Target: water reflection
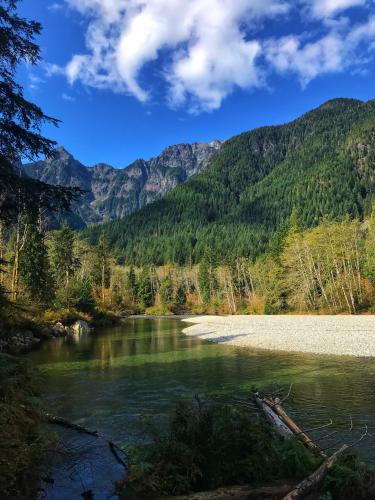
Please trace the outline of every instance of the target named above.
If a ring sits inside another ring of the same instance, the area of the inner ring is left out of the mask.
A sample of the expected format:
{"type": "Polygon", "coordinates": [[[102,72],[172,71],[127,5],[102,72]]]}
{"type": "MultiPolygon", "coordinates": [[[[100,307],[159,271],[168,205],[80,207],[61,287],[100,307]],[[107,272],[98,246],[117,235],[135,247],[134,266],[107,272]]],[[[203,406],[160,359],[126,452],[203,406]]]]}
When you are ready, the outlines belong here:
{"type": "MultiPolygon", "coordinates": [[[[371,359],[360,359],[252,351],[214,344],[180,334],[184,324],[175,319],[132,319],[118,327],[76,338],[60,339],[45,343],[40,349],[29,355],[44,373],[44,390],[54,413],[99,430],[119,442],[127,443],[139,439],[141,415],[149,415],[162,420],[176,400],[197,394],[207,395],[215,393],[243,395],[250,393],[253,387],[268,389],[276,383],[286,387],[293,383],[292,395],[288,403],[288,409],[305,428],[334,419],[333,429],[341,431],[348,428],[350,415],[355,423],[357,435],[365,422],[374,429],[375,395],[375,368],[371,359]]],[[[361,448],[369,457],[374,455],[373,443],[368,439],[361,448]]]]}

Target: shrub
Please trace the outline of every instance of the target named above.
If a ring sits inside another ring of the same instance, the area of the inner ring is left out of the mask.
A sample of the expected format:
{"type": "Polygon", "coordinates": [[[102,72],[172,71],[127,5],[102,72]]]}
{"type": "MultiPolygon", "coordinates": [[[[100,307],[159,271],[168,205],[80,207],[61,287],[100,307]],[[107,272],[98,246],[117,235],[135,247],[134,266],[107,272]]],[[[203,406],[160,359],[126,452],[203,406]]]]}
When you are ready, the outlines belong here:
{"type": "Polygon", "coordinates": [[[35,498],[40,465],[45,441],[41,432],[41,424],[42,420],[36,397],[35,376],[29,367],[27,363],[6,355],[0,355],[0,484],[1,498],[17,499],[35,498]]]}
{"type": "Polygon", "coordinates": [[[284,442],[273,432],[269,425],[260,420],[252,418],[247,411],[227,405],[204,403],[197,399],[193,404],[180,403],[175,409],[170,418],[169,424],[164,432],[153,428],[152,443],[132,454],[130,473],[119,486],[119,493],[122,498],[154,499],[164,495],[175,495],[238,484],[255,484],[275,478],[294,477],[303,478],[319,465],[320,458],[305,448],[299,440],[284,442]]]}
{"type": "Polygon", "coordinates": [[[340,500],[344,498],[347,500],[366,500],[375,498],[375,469],[365,462],[360,459],[356,454],[352,453],[340,457],[336,463],[329,472],[325,480],[323,488],[326,494],[330,495],[333,500],[340,500]]]}

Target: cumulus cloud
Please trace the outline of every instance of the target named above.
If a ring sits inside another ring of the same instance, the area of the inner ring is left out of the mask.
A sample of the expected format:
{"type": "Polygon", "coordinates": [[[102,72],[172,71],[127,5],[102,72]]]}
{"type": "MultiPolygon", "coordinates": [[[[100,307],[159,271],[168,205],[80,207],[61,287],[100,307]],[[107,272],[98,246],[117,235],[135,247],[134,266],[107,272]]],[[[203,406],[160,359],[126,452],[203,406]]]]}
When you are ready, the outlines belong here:
{"type": "MultiPolygon", "coordinates": [[[[156,61],[158,70],[153,80],[158,79],[167,92],[167,100],[172,107],[185,106],[194,111],[219,109],[223,100],[236,88],[255,89],[265,85],[270,71],[297,74],[303,86],[321,74],[342,70],[352,63],[358,65],[356,50],[362,49],[363,43],[374,43],[371,17],[363,24],[356,26],[347,18],[340,17],[350,7],[366,7],[366,0],[248,0],[65,0],[69,7],[79,12],[87,20],[86,53],[74,55],[63,70],[71,84],[79,81],[88,86],[111,89],[118,92],[128,92],[144,103],[152,97],[154,88],[144,81],[144,70],[156,61]],[[300,14],[304,23],[322,24],[312,40],[301,34],[285,33],[276,40],[267,35],[267,24],[300,14]]],[[[59,69],[53,68],[56,75],[59,69]]]]}
{"type": "Polygon", "coordinates": [[[341,72],[351,67],[358,70],[358,67],[367,62],[368,50],[375,39],[375,17],[371,17],[367,22],[354,26],[348,31],[332,31],[327,35],[313,42],[303,43],[302,37],[288,36],[281,39],[268,41],[265,46],[267,62],[279,73],[291,72],[297,74],[302,85],[305,86],[318,76],[324,74],[341,72]]]}
{"type": "Polygon", "coordinates": [[[284,14],[291,8],[284,0],[272,0],[266,4],[261,0],[176,0],[67,0],[70,6],[90,18],[86,39],[88,54],[76,54],[66,67],[66,73],[71,84],[80,79],[85,84],[97,87],[109,87],[118,91],[127,91],[143,102],[150,98],[150,89],[140,83],[140,76],[145,65],[160,58],[164,60],[162,73],[167,84],[169,102],[174,106],[181,105],[187,102],[196,109],[212,110],[220,107],[222,101],[236,86],[245,89],[261,86],[262,76],[256,65],[261,49],[259,41],[247,37],[246,27],[257,24],[262,19],[284,14]]]}
{"type": "Polygon", "coordinates": [[[311,7],[311,11],[314,16],[320,18],[330,17],[340,12],[348,9],[354,7],[363,6],[366,4],[366,0],[307,0],[311,7]]]}

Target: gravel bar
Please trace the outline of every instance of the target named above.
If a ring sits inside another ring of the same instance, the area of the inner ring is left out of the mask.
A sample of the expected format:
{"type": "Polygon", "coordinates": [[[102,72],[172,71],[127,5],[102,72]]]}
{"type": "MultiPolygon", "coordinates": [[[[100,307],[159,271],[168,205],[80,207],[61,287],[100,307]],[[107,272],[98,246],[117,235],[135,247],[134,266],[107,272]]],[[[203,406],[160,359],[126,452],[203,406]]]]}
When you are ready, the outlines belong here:
{"type": "Polygon", "coordinates": [[[306,315],[302,316],[292,315],[261,316],[263,315],[239,316],[204,316],[182,320],[194,325],[188,327],[183,330],[186,335],[195,336],[208,341],[242,347],[280,351],[364,357],[375,357],[375,316],[369,315],[358,316],[340,315],[306,315]]]}

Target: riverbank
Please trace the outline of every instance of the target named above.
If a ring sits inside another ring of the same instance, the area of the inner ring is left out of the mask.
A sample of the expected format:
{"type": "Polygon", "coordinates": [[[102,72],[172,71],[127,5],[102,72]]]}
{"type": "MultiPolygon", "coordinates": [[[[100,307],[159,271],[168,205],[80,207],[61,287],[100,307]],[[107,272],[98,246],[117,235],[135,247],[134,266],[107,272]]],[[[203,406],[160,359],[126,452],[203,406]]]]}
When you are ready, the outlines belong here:
{"type": "Polygon", "coordinates": [[[7,353],[13,355],[23,354],[28,352],[35,348],[43,341],[68,336],[86,334],[96,328],[110,326],[117,324],[121,321],[122,317],[111,312],[98,309],[94,309],[90,314],[73,309],[48,310],[44,311],[28,308],[18,308],[10,305],[5,309],[0,316],[0,353],[7,353]]]}
{"type": "Polygon", "coordinates": [[[0,353],[0,486],[1,498],[19,500],[27,498],[36,498],[44,450],[48,439],[42,427],[43,422],[41,401],[39,400],[38,383],[38,374],[32,369],[31,364],[24,360],[0,353]]]}
{"type": "Polygon", "coordinates": [[[182,320],[192,325],[183,330],[186,335],[198,337],[203,340],[248,348],[281,351],[333,355],[339,355],[363,357],[375,357],[375,316],[370,315],[362,316],[352,316],[346,315],[330,316],[308,315],[304,316],[284,315],[267,316],[263,315],[253,315],[249,316],[205,316],[182,320]]]}

